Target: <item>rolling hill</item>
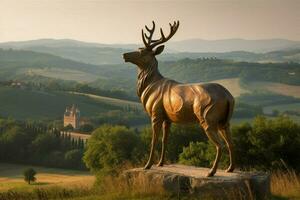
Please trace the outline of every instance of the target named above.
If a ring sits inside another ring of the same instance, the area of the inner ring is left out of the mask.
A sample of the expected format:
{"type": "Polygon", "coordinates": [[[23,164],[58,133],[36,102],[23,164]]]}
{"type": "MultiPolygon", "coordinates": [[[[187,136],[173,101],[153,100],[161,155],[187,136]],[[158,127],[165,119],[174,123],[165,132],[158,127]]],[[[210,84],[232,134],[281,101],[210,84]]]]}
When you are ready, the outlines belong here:
{"type": "Polygon", "coordinates": [[[107,64],[118,64],[123,63],[123,61],[122,54],[129,51],[133,51],[131,50],[118,48],[106,47],[100,47],[78,46],[69,46],[57,47],[37,46],[31,46],[33,47],[28,47],[23,49],[39,52],[47,53],[63,57],[64,58],[75,60],[81,62],[92,64],[100,65],[107,64]]]}
{"type": "Polygon", "coordinates": [[[91,117],[112,110],[121,109],[126,105],[124,104],[115,105],[109,103],[108,101],[104,101],[99,99],[97,100],[86,96],[82,96],[74,94],[70,94],[63,92],[53,92],[33,91],[14,88],[8,87],[0,87],[0,115],[4,117],[8,117],[10,116],[17,119],[33,119],[37,120],[50,119],[61,119],[65,109],[68,106],[75,104],[81,109],[83,116],[87,116],[91,117]]]}
{"type": "MultiPolygon", "coordinates": [[[[247,103],[251,103],[255,100],[256,104],[260,104],[266,106],[274,101],[278,102],[276,106],[282,104],[286,104],[297,103],[298,99],[290,99],[293,97],[299,98],[300,76],[300,64],[296,63],[261,63],[239,62],[228,60],[222,60],[214,58],[190,59],[189,58],[172,61],[159,61],[159,69],[164,76],[186,83],[205,82],[217,82],[223,85],[231,91],[236,98],[247,94],[251,95],[242,100],[247,103]],[[261,91],[272,93],[260,95],[261,91]],[[277,95],[285,95],[289,98],[282,97],[277,95]],[[260,100],[256,101],[259,96],[260,100]]],[[[57,83],[71,85],[81,82],[100,89],[113,91],[118,90],[124,91],[127,95],[136,96],[136,66],[131,64],[109,65],[95,65],[83,63],[46,53],[42,53],[25,50],[6,50],[0,49],[0,81],[15,79],[22,81],[42,84],[46,82],[55,84],[57,83]]],[[[123,108],[126,102],[105,97],[86,94],[87,95],[72,94],[61,91],[53,91],[30,89],[32,90],[23,90],[15,88],[0,86],[0,115],[5,116],[14,116],[14,118],[23,119],[29,118],[36,119],[60,119],[63,111],[66,106],[74,103],[78,105],[87,116],[94,116],[114,110],[119,110],[123,108]]]]}
{"type": "Polygon", "coordinates": [[[263,53],[272,51],[276,51],[286,49],[291,49],[300,48],[300,41],[294,41],[283,39],[262,39],[258,40],[236,39],[232,39],[212,40],[194,39],[185,40],[174,42],[170,42],[168,46],[172,49],[183,52],[183,51],[188,52],[218,52],[243,51],[247,51],[259,53],[263,53]]]}
{"type": "MultiPolygon", "coordinates": [[[[93,65],[79,62],[45,53],[41,53],[23,50],[0,50],[0,80],[16,79],[30,81],[33,77],[37,76],[88,83],[91,86],[107,90],[120,90],[129,92],[131,94],[135,94],[136,71],[137,67],[131,64],[109,65],[93,65]]],[[[239,78],[243,82],[252,82],[263,81],[296,85],[300,85],[300,79],[298,75],[300,72],[300,64],[294,63],[260,63],[238,62],[228,60],[212,59],[189,59],[188,58],[175,61],[165,61],[159,62],[159,68],[162,74],[170,78],[186,83],[197,82],[210,81],[222,79],[239,78]]]]}
{"type": "MultiPolygon", "coordinates": [[[[215,57],[221,59],[230,59],[236,61],[259,62],[300,62],[300,41],[293,41],[276,39],[270,40],[250,40],[234,39],[211,41],[196,39],[195,40],[191,40],[175,42],[169,42],[165,51],[159,58],[164,61],[177,60],[188,58],[194,59],[208,57],[215,57]]],[[[60,56],[64,58],[86,63],[98,65],[109,64],[118,64],[123,63],[122,54],[129,51],[135,50],[142,45],[140,44],[107,44],[89,43],[80,41],[65,39],[58,40],[52,39],[42,39],[38,40],[0,43],[0,48],[8,49],[10,48],[28,50],[37,52],[48,53],[54,55],[60,56]]]]}
{"type": "Polygon", "coordinates": [[[175,61],[160,62],[159,67],[162,74],[173,79],[183,82],[199,82],[216,80],[220,79],[235,78],[240,78],[242,82],[257,81],[263,81],[284,83],[289,84],[296,85],[300,85],[300,64],[296,63],[258,63],[240,62],[236,62],[228,60],[210,59],[190,59],[186,58],[181,60],[175,61]]]}
{"type": "Polygon", "coordinates": [[[112,78],[129,75],[133,74],[128,72],[129,66],[119,65],[115,65],[112,67],[109,65],[96,65],[88,64],[76,61],[45,53],[36,52],[25,50],[14,50],[10,49],[8,50],[0,49],[0,79],[4,80],[13,79],[20,75],[25,74],[29,74],[45,75],[45,73],[54,73],[54,70],[58,72],[55,74],[60,74],[63,72],[60,70],[73,70],[74,74],[75,73],[85,72],[84,76],[90,75],[105,79],[108,77],[112,77],[112,78]],[[39,70],[43,69],[43,71],[39,70]]]}
{"type": "Polygon", "coordinates": [[[12,42],[0,43],[0,48],[7,49],[14,49],[21,50],[19,49],[27,50],[44,53],[48,53],[54,55],[60,56],[64,58],[86,63],[99,65],[106,64],[118,64],[123,63],[122,55],[124,52],[131,51],[127,49],[137,49],[139,45],[113,45],[105,44],[91,43],[73,40],[67,39],[62,39],[58,40],[54,39],[39,39],[41,40],[36,40],[16,42],[12,42]]]}
{"type": "Polygon", "coordinates": [[[203,58],[214,58],[230,60],[244,62],[258,62],[262,63],[275,62],[295,62],[300,63],[300,48],[296,49],[292,49],[273,51],[265,53],[257,53],[246,51],[235,51],[218,53],[216,52],[201,52],[203,53],[195,52],[190,52],[168,53],[164,54],[159,58],[163,61],[171,61],[180,60],[186,58],[194,59],[203,58]]]}

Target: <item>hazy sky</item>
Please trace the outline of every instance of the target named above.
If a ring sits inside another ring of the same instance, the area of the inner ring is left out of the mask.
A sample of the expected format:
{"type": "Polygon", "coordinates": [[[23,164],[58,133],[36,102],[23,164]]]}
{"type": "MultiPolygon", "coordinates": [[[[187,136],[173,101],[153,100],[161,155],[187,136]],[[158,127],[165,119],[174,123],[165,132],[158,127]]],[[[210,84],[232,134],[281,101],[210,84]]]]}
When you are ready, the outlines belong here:
{"type": "Polygon", "coordinates": [[[163,26],[168,33],[168,22],[179,19],[181,23],[178,32],[172,40],[180,40],[194,38],[211,39],[241,38],[250,39],[281,38],[296,40],[300,40],[300,0],[196,0],[192,1],[180,0],[158,1],[160,0],[140,0],[138,1],[126,0],[26,0],[0,0],[0,42],[36,39],[43,38],[67,38],[93,42],[110,43],[137,43],[141,42],[141,35],[140,31],[144,24],[151,24],[152,19],[156,21],[158,26],[163,26]]]}

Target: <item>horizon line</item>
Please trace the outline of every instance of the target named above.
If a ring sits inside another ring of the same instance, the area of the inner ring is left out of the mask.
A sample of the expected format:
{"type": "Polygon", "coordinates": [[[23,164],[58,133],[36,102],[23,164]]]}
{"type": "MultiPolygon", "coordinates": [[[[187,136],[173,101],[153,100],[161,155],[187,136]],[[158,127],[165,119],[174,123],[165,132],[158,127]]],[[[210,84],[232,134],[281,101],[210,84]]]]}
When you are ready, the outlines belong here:
{"type": "MultiPolygon", "coordinates": [[[[81,42],[88,43],[92,43],[108,45],[137,45],[142,43],[143,42],[137,43],[129,43],[119,42],[109,43],[93,41],[82,40],[78,39],[70,38],[51,38],[43,37],[41,38],[32,39],[22,40],[16,40],[0,41],[0,44],[7,43],[27,42],[33,41],[46,40],[65,40],[81,42]]],[[[232,40],[241,40],[252,41],[271,40],[283,40],[295,42],[300,42],[300,40],[296,40],[284,38],[265,38],[255,39],[241,38],[233,37],[231,38],[213,39],[194,38],[186,38],[188,39],[170,41],[171,43],[174,42],[179,42],[193,40],[213,41],[232,40]]]]}

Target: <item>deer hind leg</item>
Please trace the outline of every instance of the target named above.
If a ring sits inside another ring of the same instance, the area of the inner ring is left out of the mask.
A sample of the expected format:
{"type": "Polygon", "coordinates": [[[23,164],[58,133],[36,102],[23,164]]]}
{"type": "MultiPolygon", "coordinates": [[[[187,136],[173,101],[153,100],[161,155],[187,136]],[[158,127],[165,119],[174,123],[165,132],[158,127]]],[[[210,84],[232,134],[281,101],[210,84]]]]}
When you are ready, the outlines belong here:
{"type": "Polygon", "coordinates": [[[216,147],[216,156],[212,167],[207,175],[207,177],[213,176],[216,173],[219,161],[221,156],[222,150],[222,144],[220,140],[219,139],[218,134],[218,130],[216,125],[214,124],[208,124],[206,121],[202,126],[204,129],[206,134],[209,139],[216,147]]]}
{"type": "Polygon", "coordinates": [[[160,131],[162,127],[162,122],[158,121],[156,117],[152,119],[152,137],[151,148],[149,158],[147,163],[144,167],[144,169],[150,169],[152,167],[153,163],[154,149],[157,142],[157,139],[160,131]]]}
{"type": "Polygon", "coordinates": [[[231,135],[229,123],[225,126],[219,127],[219,132],[222,137],[224,140],[228,149],[230,161],[230,164],[226,171],[227,172],[233,172],[233,171],[235,167],[235,162],[234,158],[235,158],[233,147],[231,135]]]}
{"type": "Polygon", "coordinates": [[[168,121],[164,121],[162,127],[163,130],[162,143],[161,156],[159,161],[157,165],[159,167],[164,165],[164,161],[166,148],[167,144],[168,137],[171,123],[168,121]]]}

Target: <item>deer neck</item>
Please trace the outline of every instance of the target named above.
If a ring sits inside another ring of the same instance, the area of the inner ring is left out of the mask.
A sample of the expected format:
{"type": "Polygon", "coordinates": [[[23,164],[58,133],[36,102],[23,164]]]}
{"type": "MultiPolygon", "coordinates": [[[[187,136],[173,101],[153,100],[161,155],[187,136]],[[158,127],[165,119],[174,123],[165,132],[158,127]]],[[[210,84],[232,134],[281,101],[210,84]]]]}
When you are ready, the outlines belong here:
{"type": "Polygon", "coordinates": [[[154,60],[149,66],[141,68],[139,66],[138,71],[137,90],[137,94],[140,98],[143,92],[147,87],[148,86],[153,83],[164,78],[160,73],[158,69],[158,65],[157,60],[154,60]],[[141,69],[146,69],[144,70],[141,69]]]}

